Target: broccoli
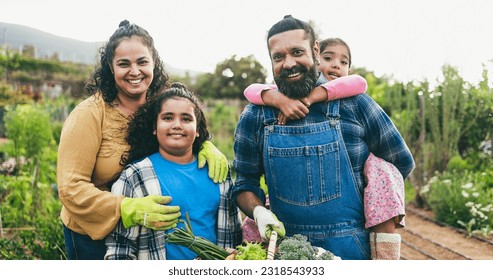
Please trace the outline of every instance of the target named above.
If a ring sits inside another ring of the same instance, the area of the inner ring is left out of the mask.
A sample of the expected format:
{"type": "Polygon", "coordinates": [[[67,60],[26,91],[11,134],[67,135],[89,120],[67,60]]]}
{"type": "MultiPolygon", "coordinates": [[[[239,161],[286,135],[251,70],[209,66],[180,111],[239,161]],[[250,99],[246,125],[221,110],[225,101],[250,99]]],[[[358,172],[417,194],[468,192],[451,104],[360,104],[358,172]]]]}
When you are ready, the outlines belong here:
{"type": "Polygon", "coordinates": [[[317,247],[316,250],[316,254],[315,259],[318,260],[333,260],[340,259],[339,257],[335,256],[332,252],[328,251],[327,251],[322,248],[317,247]]]}
{"type": "Polygon", "coordinates": [[[296,234],[291,237],[287,237],[281,241],[278,247],[278,250],[276,255],[276,259],[283,260],[332,260],[337,258],[330,252],[318,247],[313,247],[306,236],[300,234],[296,234]]]}

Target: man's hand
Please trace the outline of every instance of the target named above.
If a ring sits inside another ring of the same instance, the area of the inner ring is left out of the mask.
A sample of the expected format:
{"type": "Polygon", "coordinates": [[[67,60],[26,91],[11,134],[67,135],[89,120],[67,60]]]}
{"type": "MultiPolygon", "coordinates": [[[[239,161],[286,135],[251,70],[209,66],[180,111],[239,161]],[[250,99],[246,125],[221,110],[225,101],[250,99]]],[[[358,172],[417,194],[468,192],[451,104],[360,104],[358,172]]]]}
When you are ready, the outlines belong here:
{"type": "Polygon", "coordinates": [[[147,197],[137,198],[133,198],[125,197],[121,203],[121,216],[125,229],[139,224],[154,230],[167,230],[176,227],[178,219],[181,215],[179,206],[167,206],[171,201],[171,196],[162,196],[152,195],[147,197]]]}
{"type": "Polygon", "coordinates": [[[262,206],[255,206],[253,213],[254,219],[257,224],[259,231],[261,237],[264,242],[268,242],[271,234],[273,230],[277,232],[279,236],[284,237],[285,235],[285,229],[283,223],[278,220],[275,214],[274,214],[269,210],[262,206]]]}

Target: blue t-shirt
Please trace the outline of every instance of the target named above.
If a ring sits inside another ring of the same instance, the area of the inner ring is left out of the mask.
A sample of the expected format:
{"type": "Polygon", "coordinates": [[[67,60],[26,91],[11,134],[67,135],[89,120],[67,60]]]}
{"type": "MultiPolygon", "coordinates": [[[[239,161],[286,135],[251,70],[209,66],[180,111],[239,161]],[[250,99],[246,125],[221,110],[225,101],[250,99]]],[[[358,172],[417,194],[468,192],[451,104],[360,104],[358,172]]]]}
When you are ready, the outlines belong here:
{"type": "MultiPolygon", "coordinates": [[[[181,215],[180,220],[186,220],[186,213],[188,212],[194,234],[207,239],[216,245],[217,239],[217,217],[220,201],[220,192],[219,185],[213,182],[208,175],[208,168],[198,169],[198,164],[196,160],[187,164],[180,164],[167,160],[158,153],[149,156],[154,168],[161,188],[162,196],[172,196],[172,202],[168,205],[176,205],[180,206],[181,215]]],[[[166,258],[169,260],[188,260],[193,259],[198,255],[184,246],[171,244],[166,244],[166,258]]],[[[178,227],[184,227],[184,223],[179,223],[178,227]]],[[[171,232],[171,229],[165,233],[171,232]]]]}

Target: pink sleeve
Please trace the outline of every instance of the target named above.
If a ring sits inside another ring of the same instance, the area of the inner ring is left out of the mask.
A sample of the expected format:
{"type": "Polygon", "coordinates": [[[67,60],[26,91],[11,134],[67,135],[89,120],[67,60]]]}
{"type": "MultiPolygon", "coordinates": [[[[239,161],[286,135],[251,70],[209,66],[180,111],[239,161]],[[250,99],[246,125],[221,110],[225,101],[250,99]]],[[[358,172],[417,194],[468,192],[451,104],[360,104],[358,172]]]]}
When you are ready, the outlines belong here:
{"type": "Polygon", "coordinates": [[[245,89],[244,91],[244,95],[249,102],[256,105],[265,105],[261,97],[261,95],[262,91],[272,89],[277,90],[277,87],[274,85],[270,85],[260,84],[254,83],[256,84],[252,84],[245,89]]]}
{"type": "Polygon", "coordinates": [[[322,85],[327,90],[328,94],[328,101],[344,98],[350,97],[361,93],[365,93],[367,89],[367,83],[365,79],[359,75],[350,75],[348,76],[344,76],[328,82],[322,85]]]}
{"type": "Polygon", "coordinates": [[[366,185],[364,189],[364,209],[366,221],[365,227],[370,228],[376,225],[384,222],[395,217],[399,218],[396,228],[405,227],[405,199],[404,180],[398,169],[392,164],[382,159],[377,157],[370,153],[370,154],[364,165],[364,174],[366,181],[366,185]]]}

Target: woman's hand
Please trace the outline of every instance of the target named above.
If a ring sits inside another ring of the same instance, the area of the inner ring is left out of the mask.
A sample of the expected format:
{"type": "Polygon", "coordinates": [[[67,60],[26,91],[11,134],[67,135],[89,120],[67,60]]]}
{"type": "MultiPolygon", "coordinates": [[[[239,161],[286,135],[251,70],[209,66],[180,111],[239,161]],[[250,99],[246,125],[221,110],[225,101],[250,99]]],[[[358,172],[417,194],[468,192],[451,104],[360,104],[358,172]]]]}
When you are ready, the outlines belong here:
{"type": "Polygon", "coordinates": [[[204,167],[206,162],[208,163],[209,171],[209,177],[216,183],[225,182],[228,172],[228,161],[224,154],[216,148],[216,146],[209,141],[205,141],[202,145],[202,147],[198,154],[198,165],[199,169],[204,167]]]}
{"type": "Polygon", "coordinates": [[[121,217],[125,228],[137,225],[141,225],[154,230],[167,230],[176,227],[178,219],[181,215],[180,208],[179,206],[167,206],[171,201],[171,196],[163,196],[151,195],[146,197],[136,198],[125,197],[121,203],[120,207],[121,209],[121,217]]]}

